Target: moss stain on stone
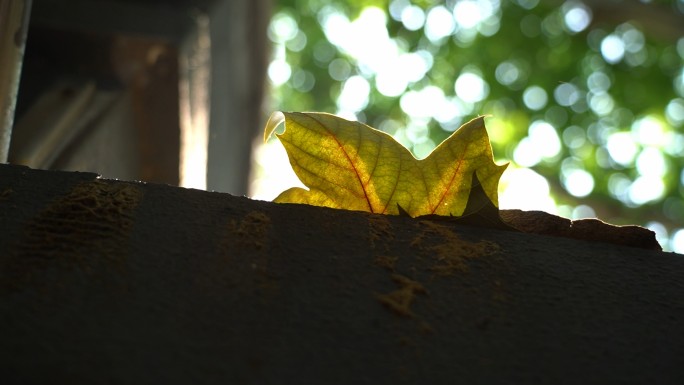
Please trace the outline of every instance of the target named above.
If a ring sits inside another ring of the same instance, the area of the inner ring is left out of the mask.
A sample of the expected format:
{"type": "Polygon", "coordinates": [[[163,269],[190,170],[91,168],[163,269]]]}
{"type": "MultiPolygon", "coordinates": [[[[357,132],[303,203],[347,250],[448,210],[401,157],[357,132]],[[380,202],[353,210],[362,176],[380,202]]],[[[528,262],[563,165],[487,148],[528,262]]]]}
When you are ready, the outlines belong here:
{"type": "Polygon", "coordinates": [[[267,237],[271,223],[271,219],[265,213],[258,211],[249,212],[238,224],[234,219],[231,223],[231,226],[239,242],[243,245],[249,245],[257,249],[261,249],[265,247],[268,239],[267,237]]]}
{"type": "Polygon", "coordinates": [[[417,318],[419,322],[419,329],[424,332],[432,330],[428,323],[416,316],[410,308],[419,295],[428,295],[427,289],[419,282],[396,272],[396,263],[400,260],[398,256],[393,255],[390,246],[395,242],[395,232],[387,216],[381,215],[373,215],[368,217],[369,233],[369,244],[370,248],[374,253],[374,265],[389,271],[391,280],[399,287],[395,290],[385,294],[375,293],[375,297],[385,308],[402,317],[417,318]]]}
{"type": "Polygon", "coordinates": [[[440,276],[450,276],[457,272],[468,272],[468,267],[467,260],[492,255],[499,250],[499,246],[493,242],[485,241],[473,242],[463,239],[455,232],[447,226],[438,224],[431,221],[420,221],[420,231],[416,237],[411,241],[410,246],[422,251],[427,251],[434,262],[430,269],[440,276]],[[441,240],[436,243],[430,240],[434,238],[438,238],[441,240]]]}
{"type": "Polygon", "coordinates": [[[395,256],[383,255],[377,255],[374,259],[374,264],[387,270],[393,272],[395,271],[395,265],[398,259],[399,258],[395,256]]]}
{"type": "Polygon", "coordinates": [[[76,185],[68,194],[55,200],[27,223],[22,232],[23,236],[18,242],[17,253],[2,258],[1,267],[5,289],[19,289],[29,285],[44,285],[43,276],[48,269],[57,269],[78,270],[89,275],[101,264],[122,268],[128,251],[126,241],[134,223],[134,211],[143,194],[135,185],[121,183],[113,183],[100,180],[95,180],[76,185]]]}
{"type": "Polygon", "coordinates": [[[386,294],[375,294],[378,301],[397,314],[401,316],[410,317],[414,317],[414,314],[411,310],[411,305],[418,294],[428,295],[428,292],[422,284],[403,275],[399,274],[392,274],[391,278],[399,287],[398,289],[386,294]]]}
{"type": "Polygon", "coordinates": [[[369,238],[370,247],[375,250],[379,248],[378,246],[381,242],[384,246],[384,250],[388,249],[387,245],[394,240],[394,231],[388,218],[383,215],[374,215],[368,216],[369,238]]]}

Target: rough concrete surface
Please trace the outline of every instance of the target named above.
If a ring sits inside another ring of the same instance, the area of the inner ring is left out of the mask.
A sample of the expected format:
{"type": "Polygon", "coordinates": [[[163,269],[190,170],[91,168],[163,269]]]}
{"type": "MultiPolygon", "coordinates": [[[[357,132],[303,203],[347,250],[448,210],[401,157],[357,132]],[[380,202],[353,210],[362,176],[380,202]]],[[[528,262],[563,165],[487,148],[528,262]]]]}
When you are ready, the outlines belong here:
{"type": "Polygon", "coordinates": [[[256,201],[230,195],[158,185],[97,179],[95,174],[42,171],[0,164],[0,378],[3,384],[144,383],[189,384],[231,383],[246,384],[314,383],[321,384],[509,384],[513,383],[596,384],[684,384],[684,256],[600,242],[464,226],[452,223],[256,201]]]}

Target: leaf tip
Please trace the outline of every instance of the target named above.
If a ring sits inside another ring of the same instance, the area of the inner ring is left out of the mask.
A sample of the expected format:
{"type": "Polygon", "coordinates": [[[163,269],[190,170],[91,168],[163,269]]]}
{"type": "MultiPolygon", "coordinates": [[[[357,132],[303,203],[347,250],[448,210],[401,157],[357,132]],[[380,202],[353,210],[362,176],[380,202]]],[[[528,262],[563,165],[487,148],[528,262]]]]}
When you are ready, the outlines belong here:
{"type": "Polygon", "coordinates": [[[279,125],[285,121],[285,116],[283,112],[279,111],[274,111],[271,115],[268,120],[265,127],[264,134],[264,142],[266,142],[271,135],[279,125]]]}

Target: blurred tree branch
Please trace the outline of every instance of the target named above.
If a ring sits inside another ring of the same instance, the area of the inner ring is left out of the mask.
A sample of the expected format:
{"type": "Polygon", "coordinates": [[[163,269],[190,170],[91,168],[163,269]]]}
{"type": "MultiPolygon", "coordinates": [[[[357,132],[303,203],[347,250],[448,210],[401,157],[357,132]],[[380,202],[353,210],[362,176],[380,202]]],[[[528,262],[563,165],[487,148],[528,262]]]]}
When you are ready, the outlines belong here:
{"type": "Polygon", "coordinates": [[[592,22],[589,29],[599,27],[604,24],[620,24],[626,22],[632,21],[637,23],[651,35],[665,41],[676,42],[680,37],[684,36],[684,18],[679,12],[673,12],[672,5],[653,2],[648,3],[635,0],[616,1],[594,0],[588,0],[584,2],[591,10],[593,15],[592,22]]]}

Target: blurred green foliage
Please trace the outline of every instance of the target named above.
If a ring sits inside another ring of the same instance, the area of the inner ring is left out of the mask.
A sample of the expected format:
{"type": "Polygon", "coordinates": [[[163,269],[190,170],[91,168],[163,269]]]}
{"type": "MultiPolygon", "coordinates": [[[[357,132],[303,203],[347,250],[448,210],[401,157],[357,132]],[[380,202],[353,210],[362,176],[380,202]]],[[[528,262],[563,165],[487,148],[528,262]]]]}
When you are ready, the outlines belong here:
{"type": "Polygon", "coordinates": [[[269,75],[274,85],[271,98],[272,109],[291,111],[325,111],[367,122],[371,126],[388,131],[421,158],[462,123],[478,115],[492,114],[487,123],[496,158],[513,161],[513,166],[528,167],[545,178],[560,214],[573,215],[590,212],[611,223],[646,225],[655,230],[666,250],[684,246],[684,209],[684,1],[643,2],[633,1],[606,1],[470,0],[438,2],[423,0],[278,0],[268,34],[275,46],[269,75]]]}

